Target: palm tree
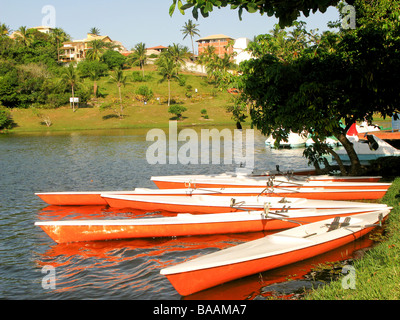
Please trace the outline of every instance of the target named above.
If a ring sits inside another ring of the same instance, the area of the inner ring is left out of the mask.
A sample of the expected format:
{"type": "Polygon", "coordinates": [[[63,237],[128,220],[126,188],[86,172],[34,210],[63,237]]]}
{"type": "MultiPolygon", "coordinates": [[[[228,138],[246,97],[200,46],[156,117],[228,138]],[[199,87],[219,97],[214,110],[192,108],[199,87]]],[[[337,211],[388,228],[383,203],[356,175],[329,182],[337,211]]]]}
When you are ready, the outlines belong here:
{"type": "Polygon", "coordinates": [[[100,34],[100,29],[96,28],[97,27],[92,27],[89,31],[89,33],[95,35],[99,36],[100,34]]]}
{"type": "Polygon", "coordinates": [[[1,24],[0,25],[0,37],[7,36],[9,35],[11,31],[10,27],[6,25],[3,23],[1,24]]]}
{"type": "Polygon", "coordinates": [[[93,61],[100,61],[102,55],[105,49],[105,46],[103,41],[101,40],[95,39],[97,40],[90,41],[89,44],[90,48],[86,53],[86,59],[93,61]]]}
{"type": "Polygon", "coordinates": [[[79,85],[81,82],[80,76],[78,74],[73,64],[69,64],[69,66],[63,70],[62,78],[61,79],[62,83],[65,83],[71,86],[72,96],[73,101],[72,102],[73,112],[75,112],[75,104],[74,100],[75,96],[74,95],[74,91],[77,85],[79,85]]]}
{"type": "Polygon", "coordinates": [[[32,34],[28,33],[28,30],[26,26],[21,26],[16,33],[17,39],[21,42],[22,42],[25,47],[29,47],[32,43],[34,40],[32,34]]]}
{"type": "Polygon", "coordinates": [[[162,78],[160,82],[167,80],[168,84],[168,106],[170,106],[171,94],[170,81],[174,78],[178,78],[178,74],[179,68],[174,61],[170,55],[166,54],[162,54],[156,62],[156,64],[158,68],[157,69],[162,78]]]}
{"type": "Polygon", "coordinates": [[[113,75],[110,76],[110,82],[114,83],[116,84],[118,88],[120,104],[120,109],[119,116],[122,120],[123,116],[123,107],[122,100],[121,87],[125,86],[127,83],[127,77],[124,75],[122,70],[120,69],[116,69],[113,74],[113,75]]]}
{"type": "Polygon", "coordinates": [[[60,43],[62,43],[70,40],[70,36],[62,29],[60,28],[55,28],[51,34],[51,38],[55,41],[57,49],[58,62],[60,59],[60,43]]]}
{"type": "Polygon", "coordinates": [[[218,56],[215,52],[215,47],[211,45],[205,48],[204,52],[201,53],[197,62],[199,64],[205,66],[207,73],[208,80],[209,79],[211,79],[212,75],[213,72],[216,67],[216,61],[217,61],[219,57],[218,56]]]}
{"type": "Polygon", "coordinates": [[[186,47],[181,46],[180,44],[175,44],[175,43],[171,46],[169,46],[167,51],[165,54],[170,56],[171,58],[174,62],[177,68],[177,73],[180,68],[182,63],[184,62],[185,58],[187,58],[188,54],[188,48],[186,47]]]}
{"type": "Polygon", "coordinates": [[[146,47],[145,43],[139,42],[141,43],[136,44],[133,50],[134,50],[134,52],[129,58],[132,64],[138,61],[141,69],[142,69],[142,76],[144,79],[144,66],[146,63],[147,62],[146,47]]]}
{"type": "Polygon", "coordinates": [[[217,68],[223,72],[227,72],[229,70],[235,69],[236,65],[233,61],[232,56],[233,58],[233,54],[229,54],[225,52],[223,57],[218,57],[218,59],[216,61],[217,68]]]}
{"type": "Polygon", "coordinates": [[[191,39],[192,45],[192,55],[194,58],[194,49],[193,38],[195,35],[200,36],[199,31],[196,27],[198,26],[198,24],[194,24],[190,18],[187,23],[185,21],[185,25],[184,25],[182,30],[181,31],[184,35],[183,39],[184,39],[189,35],[191,39]]]}
{"type": "Polygon", "coordinates": [[[98,87],[97,82],[100,78],[101,75],[99,69],[95,68],[94,69],[90,69],[88,72],[90,80],[94,81],[93,82],[93,93],[96,98],[97,98],[98,91],[98,87]]]}

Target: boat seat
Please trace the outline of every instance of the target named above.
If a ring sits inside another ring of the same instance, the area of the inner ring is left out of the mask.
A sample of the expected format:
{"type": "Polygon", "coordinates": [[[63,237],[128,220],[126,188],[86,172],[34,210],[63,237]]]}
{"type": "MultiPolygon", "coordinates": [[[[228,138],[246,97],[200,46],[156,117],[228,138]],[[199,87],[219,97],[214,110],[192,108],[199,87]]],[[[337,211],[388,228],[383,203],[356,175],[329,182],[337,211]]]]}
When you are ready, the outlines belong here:
{"type": "Polygon", "coordinates": [[[332,223],[326,225],[329,227],[328,232],[331,231],[336,230],[336,229],[350,225],[350,221],[351,219],[350,217],[346,217],[344,221],[341,223],[339,223],[340,219],[340,217],[335,217],[332,223]]]}
{"type": "Polygon", "coordinates": [[[327,225],[329,226],[328,232],[335,230],[339,228],[339,225],[340,217],[335,217],[332,223],[327,225]]]}

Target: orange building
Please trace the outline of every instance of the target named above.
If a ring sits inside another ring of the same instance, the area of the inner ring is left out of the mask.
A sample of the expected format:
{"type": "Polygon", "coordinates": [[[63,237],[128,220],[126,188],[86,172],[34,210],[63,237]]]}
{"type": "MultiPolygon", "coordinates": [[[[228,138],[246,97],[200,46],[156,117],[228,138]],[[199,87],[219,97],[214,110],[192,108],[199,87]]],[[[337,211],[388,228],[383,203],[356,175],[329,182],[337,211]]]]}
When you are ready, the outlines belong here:
{"type": "Polygon", "coordinates": [[[233,52],[233,46],[228,46],[234,39],[228,36],[221,34],[216,34],[218,35],[213,35],[196,40],[198,44],[198,55],[199,55],[204,52],[207,47],[212,46],[215,48],[215,52],[219,57],[223,57],[225,53],[229,54],[233,52]]]}

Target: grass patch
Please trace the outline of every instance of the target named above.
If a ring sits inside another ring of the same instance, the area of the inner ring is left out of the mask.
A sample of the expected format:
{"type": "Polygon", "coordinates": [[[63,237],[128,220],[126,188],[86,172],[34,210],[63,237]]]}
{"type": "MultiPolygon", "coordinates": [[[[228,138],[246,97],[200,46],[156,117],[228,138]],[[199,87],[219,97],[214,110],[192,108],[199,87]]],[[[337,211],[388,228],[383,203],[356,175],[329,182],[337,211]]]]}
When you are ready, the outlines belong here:
{"type": "Polygon", "coordinates": [[[312,291],[303,297],[304,299],[311,300],[399,300],[400,298],[400,208],[399,204],[400,200],[400,176],[394,180],[392,185],[384,197],[381,202],[393,207],[385,224],[385,235],[383,241],[366,252],[363,258],[354,261],[353,266],[356,272],[356,289],[343,289],[341,279],[332,282],[328,285],[324,286],[312,291]]]}
{"type": "MultiPolygon", "coordinates": [[[[40,109],[41,114],[51,120],[51,126],[42,125],[42,120],[37,117],[31,109],[12,109],[11,114],[17,125],[11,132],[51,131],[60,131],[96,129],[168,127],[171,115],[168,111],[168,87],[167,82],[160,83],[161,76],[157,72],[154,66],[147,66],[145,70],[146,82],[134,81],[134,72],[140,69],[134,68],[123,71],[128,78],[130,82],[122,88],[123,110],[123,120],[115,116],[114,108],[119,110],[119,99],[117,86],[109,81],[109,77],[104,77],[96,82],[102,97],[91,99],[88,104],[79,108],[74,113],[69,105],[54,109],[40,109]],[[145,85],[154,92],[152,98],[145,103],[137,93],[138,89],[145,85]],[[111,108],[102,108],[102,106],[110,104],[111,108]]],[[[171,81],[171,103],[183,106],[187,109],[179,122],[179,126],[208,125],[232,125],[236,124],[231,118],[231,113],[227,112],[226,107],[231,104],[231,95],[226,92],[220,91],[212,84],[206,83],[206,77],[190,73],[185,73],[181,75],[183,82],[171,81]],[[201,110],[206,108],[208,113],[208,120],[202,117],[201,110]]],[[[93,82],[86,78],[83,83],[87,90],[92,90],[93,82]]]]}

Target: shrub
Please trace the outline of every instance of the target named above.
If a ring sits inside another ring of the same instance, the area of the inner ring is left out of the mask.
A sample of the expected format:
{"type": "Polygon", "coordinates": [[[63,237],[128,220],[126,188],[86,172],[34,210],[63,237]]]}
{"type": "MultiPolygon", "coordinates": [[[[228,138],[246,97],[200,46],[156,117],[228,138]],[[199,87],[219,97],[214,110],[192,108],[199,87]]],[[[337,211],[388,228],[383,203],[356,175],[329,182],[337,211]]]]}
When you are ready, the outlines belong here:
{"type": "Polygon", "coordinates": [[[0,130],[6,129],[10,129],[14,127],[15,126],[15,122],[13,120],[9,111],[9,110],[6,109],[0,106],[0,130]]]}
{"type": "Polygon", "coordinates": [[[175,105],[171,105],[168,110],[169,113],[176,115],[177,120],[178,119],[181,119],[182,115],[183,112],[187,111],[187,108],[183,106],[174,104],[175,105]]]}
{"type": "Polygon", "coordinates": [[[154,95],[152,89],[145,85],[143,85],[138,88],[135,93],[138,95],[138,99],[141,101],[145,102],[152,99],[154,95]]]}

